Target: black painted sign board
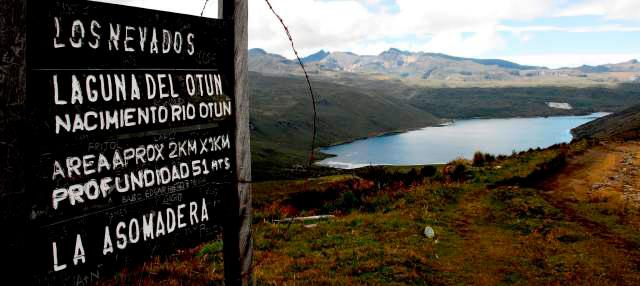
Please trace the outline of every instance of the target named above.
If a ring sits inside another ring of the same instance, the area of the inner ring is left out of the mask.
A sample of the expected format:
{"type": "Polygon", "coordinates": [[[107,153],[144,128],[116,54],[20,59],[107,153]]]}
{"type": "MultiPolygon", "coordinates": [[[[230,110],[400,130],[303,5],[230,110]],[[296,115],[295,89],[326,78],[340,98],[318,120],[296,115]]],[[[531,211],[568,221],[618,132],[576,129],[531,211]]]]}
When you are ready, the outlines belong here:
{"type": "Polygon", "coordinates": [[[24,253],[29,259],[30,284],[59,285],[86,285],[125,266],[162,254],[173,253],[178,247],[189,247],[214,238],[221,230],[225,192],[235,192],[236,167],[234,77],[233,21],[203,18],[95,2],[49,0],[28,2],[26,46],[26,120],[20,142],[25,155],[25,188],[28,200],[27,248],[24,253]]]}

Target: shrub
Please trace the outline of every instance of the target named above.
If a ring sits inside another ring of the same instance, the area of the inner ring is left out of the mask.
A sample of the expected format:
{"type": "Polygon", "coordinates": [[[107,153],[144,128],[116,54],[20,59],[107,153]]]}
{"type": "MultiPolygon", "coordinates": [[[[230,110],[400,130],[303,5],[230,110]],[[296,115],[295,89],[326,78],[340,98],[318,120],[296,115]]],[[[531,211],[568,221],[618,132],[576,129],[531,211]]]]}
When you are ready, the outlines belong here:
{"type": "Polygon", "coordinates": [[[343,193],[342,193],[340,197],[335,203],[336,208],[341,211],[346,212],[350,212],[358,208],[359,205],[361,205],[361,201],[359,197],[351,191],[347,191],[343,193]]]}
{"type": "Polygon", "coordinates": [[[449,181],[453,181],[462,182],[466,180],[467,172],[468,168],[467,167],[467,161],[463,159],[456,159],[446,165],[443,169],[443,177],[449,181]]]}
{"type": "Polygon", "coordinates": [[[484,166],[486,162],[485,158],[485,154],[479,151],[477,151],[474,155],[472,165],[475,167],[480,167],[484,166]]]}
{"type": "Polygon", "coordinates": [[[403,182],[405,186],[409,186],[420,179],[418,176],[418,171],[417,173],[416,169],[412,168],[408,173],[404,174],[403,182]]]}
{"type": "Polygon", "coordinates": [[[357,175],[363,179],[371,181],[375,183],[378,189],[382,188],[386,186],[390,183],[390,176],[386,172],[382,166],[370,166],[358,170],[357,175]]]}
{"type": "Polygon", "coordinates": [[[467,167],[463,164],[456,164],[452,174],[451,175],[452,180],[460,182],[465,180],[466,176],[467,167]]]}
{"type": "Polygon", "coordinates": [[[496,156],[495,156],[491,154],[486,153],[484,157],[485,163],[487,164],[491,164],[496,161],[496,156]]]}
{"type": "Polygon", "coordinates": [[[429,165],[421,168],[420,173],[420,175],[424,178],[430,178],[435,176],[437,172],[437,168],[433,166],[429,165]]]}
{"type": "Polygon", "coordinates": [[[407,174],[409,177],[416,178],[418,177],[418,173],[416,169],[414,168],[412,168],[407,174]]]}

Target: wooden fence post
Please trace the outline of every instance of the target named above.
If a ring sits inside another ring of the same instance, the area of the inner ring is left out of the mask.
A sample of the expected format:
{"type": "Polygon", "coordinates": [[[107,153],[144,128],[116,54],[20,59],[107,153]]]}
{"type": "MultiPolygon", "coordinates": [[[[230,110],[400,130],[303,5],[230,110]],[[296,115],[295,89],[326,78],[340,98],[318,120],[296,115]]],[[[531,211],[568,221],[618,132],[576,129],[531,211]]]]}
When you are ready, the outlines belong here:
{"type": "Polygon", "coordinates": [[[253,243],[252,239],[251,173],[250,137],[249,121],[250,115],[248,87],[248,0],[219,0],[219,10],[223,19],[232,19],[234,24],[234,51],[235,63],[234,67],[235,79],[235,111],[237,130],[235,134],[237,187],[236,192],[226,201],[230,203],[229,208],[237,210],[237,212],[228,214],[224,224],[224,249],[225,281],[226,285],[251,285],[253,281],[252,266],[252,251],[253,243]]]}

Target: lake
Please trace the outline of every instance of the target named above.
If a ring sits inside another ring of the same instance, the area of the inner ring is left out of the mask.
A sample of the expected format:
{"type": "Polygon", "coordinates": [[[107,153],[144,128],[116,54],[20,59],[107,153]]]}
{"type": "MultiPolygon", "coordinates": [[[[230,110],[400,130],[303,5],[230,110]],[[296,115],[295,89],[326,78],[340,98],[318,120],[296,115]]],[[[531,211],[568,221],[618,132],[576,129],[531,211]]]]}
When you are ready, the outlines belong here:
{"type": "Polygon", "coordinates": [[[459,120],[445,126],[429,127],[404,133],[370,138],[321,149],[322,152],[336,156],[319,162],[316,164],[345,169],[356,168],[371,165],[408,165],[441,164],[446,163],[459,157],[472,158],[476,150],[497,155],[508,155],[515,151],[522,151],[537,147],[544,148],[560,143],[570,142],[572,138],[570,130],[578,126],[608,114],[609,113],[595,113],[587,116],[573,116],[526,118],[492,119],[481,119],[459,120]]]}

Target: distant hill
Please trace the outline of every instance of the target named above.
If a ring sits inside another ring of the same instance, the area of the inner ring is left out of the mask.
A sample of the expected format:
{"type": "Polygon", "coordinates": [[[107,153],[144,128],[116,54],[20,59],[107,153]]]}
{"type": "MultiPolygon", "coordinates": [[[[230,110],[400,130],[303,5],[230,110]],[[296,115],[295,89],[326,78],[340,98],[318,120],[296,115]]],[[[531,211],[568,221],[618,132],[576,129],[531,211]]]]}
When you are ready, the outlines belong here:
{"type": "MultiPolygon", "coordinates": [[[[412,87],[395,80],[370,80],[359,78],[347,78],[338,82],[312,76],[311,80],[315,91],[319,118],[317,146],[324,146],[388,132],[431,126],[442,122],[446,119],[483,118],[503,118],[529,116],[550,116],[587,114],[598,111],[618,112],[629,104],[640,104],[640,85],[623,88],[523,87],[511,88],[443,88],[412,87]],[[573,109],[560,109],[549,106],[548,102],[568,103],[573,109]]],[[[249,77],[251,101],[251,135],[254,175],[258,178],[281,178],[297,167],[306,165],[311,145],[312,119],[312,107],[304,77],[288,75],[267,75],[250,71],[249,77]]]]}
{"type": "Polygon", "coordinates": [[[320,51],[314,54],[308,56],[302,59],[303,63],[308,63],[317,62],[322,60],[328,56],[330,55],[330,53],[323,50],[320,51]]]}
{"type": "MultiPolygon", "coordinates": [[[[635,61],[593,69],[588,68],[551,70],[543,67],[526,66],[500,60],[463,58],[431,53],[412,53],[391,48],[377,56],[362,56],[346,52],[318,52],[302,59],[306,64],[315,93],[319,119],[317,146],[324,146],[388,132],[431,126],[449,119],[526,117],[588,114],[600,111],[617,112],[633,104],[640,104],[640,84],[626,84],[604,85],[609,75],[616,72],[627,78],[639,64],[635,61]],[[583,77],[560,76],[563,72],[586,75],[586,79],[596,84],[590,86],[581,85],[583,77]],[[556,79],[542,86],[539,82],[550,78],[556,79]],[[614,72],[594,73],[599,69],[605,69],[614,72]],[[557,108],[560,104],[570,108],[557,108]]],[[[253,170],[256,178],[281,178],[307,163],[312,129],[312,108],[305,79],[297,62],[260,49],[251,49],[249,55],[253,170]]]]}
{"type": "MultiPolygon", "coordinates": [[[[516,74],[520,75],[517,71],[545,69],[540,67],[525,66],[503,60],[493,59],[478,59],[464,58],[435,53],[413,53],[392,48],[374,56],[363,56],[346,52],[331,52],[320,51],[302,59],[307,65],[309,70],[315,73],[336,73],[343,72],[386,75],[400,78],[435,79],[433,78],[444,79],[451,76],[480,79],[486,79],[490,78],[505,79],[516,74]]],[[[282,56],[268,53],[260,49],[250,49],[249,70],[269,74],[279,74],[288,73],[297,74],[299,69],[296,62],[288,60],[282,56]]]]}
{"type": "MultiPolygon", "coordinates": [[[[282,173],[281,169],[289,169],[296,165],[306,165],[311,145],[313,119],[311,102],[307,90],[306,82],[302,77],[264,75],[250,71],[251,120],[253,165],[259,177],[275,176],[269,172],[282,173]]],[[[314,90],[317,95],[318,129],[317,147],[324,146],[393,131],[420,128],[437,124],[443,121],[428,112],[415,107],[405,100],[388,95],[381,91],[368,91],[346,85],[312,79],[314,90]]]]}
{"type": "MultiPolygon", "coordinates": [[[[437,53],[410,52],[392,48],[377,55],[359,55],[348,52],[329,52],[322,50],[306,57],[302,58],[308,71],[314,75],[332,78],[340,78],[348,74],[355,74],[375,79],[397,79],[416,84],[443,83],[470,85],[488,82],[517,82],[533,85],[544,83],[561,81],[575,85],[632,82],[640,80],[640,64],[637,60],[633,60],[621,63],[596,66],[583,66],[572,68],[549,69],[545,67],[524,65],[499,59],[479,59],[459,57],[437,53]]],[[[280,55],[269,53],[260,49],[251,49],[249,60],[249,70],[272,75],[299,75],[301,71],[297,62],[288,59],[280,55]]]]}
{"type": "Polygon", "coordinates": [[[618,139],[632,139],[640,137],[640,104],[619,112],[599,119],[578,127],[572,130],[572,134],[577,138],[618,139]]]}
{"type": "Polygon", "coordinates": [[[250,49],[249,52],[249,71],[261,71],[268,74],[288,74],[292,73],[292,68],[295,67],[295,62],[292,61],[280,55],[268,53],[261,49],[250,49]]]}

